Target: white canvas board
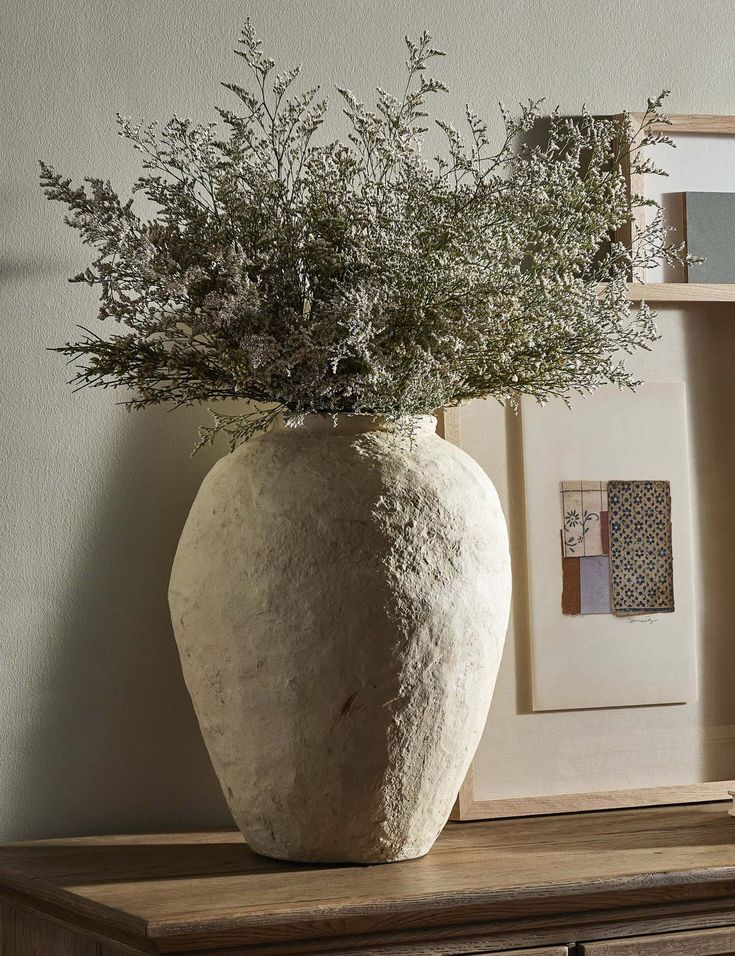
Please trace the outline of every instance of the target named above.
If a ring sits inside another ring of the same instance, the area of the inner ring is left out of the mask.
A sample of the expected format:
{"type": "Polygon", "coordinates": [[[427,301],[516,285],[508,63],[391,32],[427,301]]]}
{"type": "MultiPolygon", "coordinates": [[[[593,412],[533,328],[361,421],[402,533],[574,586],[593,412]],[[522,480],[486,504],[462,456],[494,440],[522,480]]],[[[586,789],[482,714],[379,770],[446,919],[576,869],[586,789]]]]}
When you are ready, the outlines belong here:
{"type": "MultiPolygon", "coordinates": [[[[712,192],[735,192],[735,137],[713,134],[677,133],[671,137],[676,146],[659,145],[646,148],[646,154],[658,166],[668,172],[666,177],[647,175],[645,179],[645,197],[656,200],[663,208],[666,222],[673,230],[669,235],[669,241],[675,244],[682,242],[684,237],[682,193],[689,191],[712,192]]],[[[672,282],[687,281],[683,267],[662,265],[646,271],[645,282],[672,282]]],[[[696,266],[691,267],[689,282],[698,282],[696,266]]],[[[647,223],[653,216],[649,208],[646,213],[647,223]]]]}
{"type": "Polygon", "coordinates": [[[571,411],[559,400],[542,407],[530,398],[522,401],[522,438],[525,490],[533,710],[598,708],[690,702],[697,699],[697,684],[690,486],[685,384],[679,383],[648,383],[634,393],[607,386],[586,399],[577,398],[571,411]],[[605,614],[565,615],[561,611],[560,481],[575,480],[667,480],[671,488],[673,564],[675,612],[623,618],[605,614]]]}

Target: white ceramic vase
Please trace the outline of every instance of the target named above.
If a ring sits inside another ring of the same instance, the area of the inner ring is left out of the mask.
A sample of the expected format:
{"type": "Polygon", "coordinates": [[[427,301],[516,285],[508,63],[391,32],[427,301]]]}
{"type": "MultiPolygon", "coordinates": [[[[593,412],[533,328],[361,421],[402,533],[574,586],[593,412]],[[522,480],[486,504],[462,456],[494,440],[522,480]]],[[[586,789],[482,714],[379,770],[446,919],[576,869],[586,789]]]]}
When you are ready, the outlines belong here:
{"type": "Polygon", "coordinates": [[[489,478],[469,456],[436,435],[434,417],[416,418],[412,438],[391,422],[368,416],[308,416],[300,428],[284,428],[254,439],[222,458],[205,478],[184,528],[172,571],[169,599],[183,670],[208,750],[234,819],[253,849],[265,855],[294,861],[371,863],[416,858],[430,849],[448,817],[483,730],[499,666],[509,612],[511,578],[506,525],[496,492],[489,478]]]}

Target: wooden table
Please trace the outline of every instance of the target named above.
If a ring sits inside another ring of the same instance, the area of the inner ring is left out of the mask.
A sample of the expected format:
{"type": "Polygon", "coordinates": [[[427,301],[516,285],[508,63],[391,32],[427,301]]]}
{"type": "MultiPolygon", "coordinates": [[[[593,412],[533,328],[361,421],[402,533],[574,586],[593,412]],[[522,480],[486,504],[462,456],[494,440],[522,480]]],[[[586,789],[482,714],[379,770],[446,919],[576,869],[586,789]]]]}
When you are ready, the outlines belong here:
{"type": "Polygon", "coordinates": [[[306,953],[446,954],[504,952],[556,956],[573,952],[587,956],[718,956],[735,953],[735,822],[724,803],[449,825],[428,857],[412,862],[369,867],[292,865],[257,857],[235,831],[84,838],[10,844],[0,846],[0,899],[2,903],[1,956],[120,956],[124,953],[193,953],[223,956],[306,953]]]}

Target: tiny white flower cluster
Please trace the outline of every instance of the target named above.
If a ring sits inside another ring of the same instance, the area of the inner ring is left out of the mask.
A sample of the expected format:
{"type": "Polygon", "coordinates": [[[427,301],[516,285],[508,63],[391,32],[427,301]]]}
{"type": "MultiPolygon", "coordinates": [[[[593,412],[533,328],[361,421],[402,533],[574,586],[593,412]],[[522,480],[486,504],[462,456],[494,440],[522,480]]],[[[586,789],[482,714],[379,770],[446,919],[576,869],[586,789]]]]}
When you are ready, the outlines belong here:
{"type": "Polygon", "coordinates": [[[81,362],[75,381],[81,385],[133,388],[132,407],[245,399],[254,404],[246,415],[216,415],[202,442],[224,431],[233,446],[268,425],[278,411],[296,421],[307,413],[386,415],[397,419],[483,396],[514,402],[520,393],[546,399],[591,391],[603,384],[636,385],[618,356],[649,345],[657,336],[652,313],[645,305],[632,312],[624,290],[633,268],[683,258],[683,251],[668,245],[660,209],[636,244],[634,253],[613,238],[644,200],[627,194],[622,164],[650,172],[640,147],[666,139],[650,131],[662,118],[662,96],[650,102],[641,126],[634,130],[631,120],[548,117],[544,140],[535,135],[541,108],[530,102],[516,118],[503,109],[505,140],[496,151],[490,145],[486,124],[467,107],[465,135],[443,120],[435,120],[446,136],[446,153],[430,162],[421,157],[428,98],[447,89],[425,71],[439,53],[424,33],[417,42],[408,41],[408,82],[402,99],[378,89],[376,110],[367,109],[348,89],[339,89],[351,131],[346,142],[315,142],[326,108],[316,89],[292,95],[299,68],[278,73],[248,21],[238,50],[252,73],[253,89],[224,83],[244,105],[244,113],[219,110],[226,133],[176,116],[163,127],[118,118],[120,132],[143,156],[144,173],[135,185],[157,212],[144,220],[101,179],[89,179],[79,188],[42,163],[42,184],[48,197],[68,205],[67,220],[96,251],[94,262],[75,279],[100,289],[100,319],[113,318],[125,329],[104,339],[91,334],[58,350],[81,362]]]}

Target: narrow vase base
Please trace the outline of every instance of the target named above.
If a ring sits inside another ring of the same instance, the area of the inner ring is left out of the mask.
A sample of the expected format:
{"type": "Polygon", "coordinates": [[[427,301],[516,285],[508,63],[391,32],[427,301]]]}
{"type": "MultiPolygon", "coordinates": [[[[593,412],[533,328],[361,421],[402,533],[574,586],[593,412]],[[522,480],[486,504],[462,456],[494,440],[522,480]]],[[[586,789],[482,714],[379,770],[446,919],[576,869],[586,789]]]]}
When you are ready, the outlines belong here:
{"type": "Polygon", "coordinates": [[[404,862],[420,858],[427,855],[433,846],[416,848],[395,848],[361,852],[355,852],[354,847],[341,853],[337,851],[323,852],[317,850],[309,851],[303,848],[291,850],[260,847],[249,843],[250,848],[258,855],[267,858],[295,864],[314,865],[349,865],[353,866],[364,865],[377,865],[404,862]]]}

